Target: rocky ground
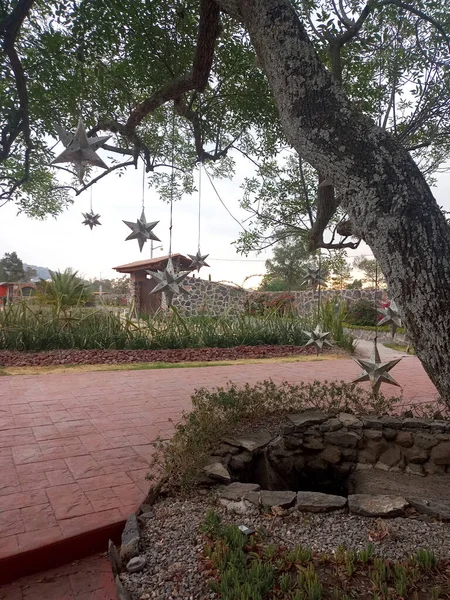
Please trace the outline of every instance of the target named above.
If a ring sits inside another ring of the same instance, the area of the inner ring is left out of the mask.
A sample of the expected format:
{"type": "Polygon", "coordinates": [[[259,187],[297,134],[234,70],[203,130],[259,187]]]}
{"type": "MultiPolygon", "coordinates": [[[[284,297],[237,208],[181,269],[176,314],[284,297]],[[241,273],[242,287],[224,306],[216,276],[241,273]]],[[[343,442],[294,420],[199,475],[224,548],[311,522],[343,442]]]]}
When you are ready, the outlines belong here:
{"type": "Polygon", "coordinates": [[[209,589],[207,584],[208,574],[202,565],[203,538],[199,530],[208,508],[213,505],[224,521],[257,529],[263,528],[268,536],[267,542],[289,546],[302,545],[319,552],[333,553],[340,545],[356,550],[366,548],[369,542],[373,542],[378,555],[393,559],[404,559],[420,548],[430,549],[440,558],[450,558],[450,524],[436,521],[424,515],[405,518],[375,519],[349,514],[344,510],[318,514],[295,511],[285,516],[276,516],[271,513],[242,516],[228,512],[212,498],[198,496],[190,499],[166,499],[156,504],[143,520],[143,538],[145,545],[146,566],[142,572],[121,575],[121,580],[135,600],[148,600],[152,599],[169,600],[175,599],[204,600],[218,598],[209,589]]]}
{"type": "MultiPolygon", "coordinates": [[[[25,352],[0,350],[0,367],[50,366],[57,365],[118,364],[155,362],[177,363],[186,362],[202,362],[247,359],[255,359],[294,356],[306,356],[315,354],[314,348],[288,345],[264,345],[262,346],[240,346],[232,348],[200,348],[149,350],[79,350],[75,349],[38,352],[25,352]]],[[[332,348],[333,353],[340,352],[338,348],[332,348]]]]}

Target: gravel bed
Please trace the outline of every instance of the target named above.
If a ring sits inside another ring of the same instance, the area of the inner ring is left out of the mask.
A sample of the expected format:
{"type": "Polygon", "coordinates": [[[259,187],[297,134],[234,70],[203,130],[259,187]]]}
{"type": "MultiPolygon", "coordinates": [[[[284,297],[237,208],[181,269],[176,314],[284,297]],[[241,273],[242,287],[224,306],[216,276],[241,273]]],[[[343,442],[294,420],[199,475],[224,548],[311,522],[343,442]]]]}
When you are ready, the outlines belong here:
{"type": "Polygon", "coordinates": [[[345,511],[317,514],[294,512],[283,517],[276,517],[264,515],[250,516],[232,515],[210,498],[197,497],[189,500],[167,499],[156,504],[152,510],[154,517],[147,520],[143,535],[147,565],[143,572],[135,574],[122,574],[121,579],[135,600],[170,600],[174,599],[205,600],[219,598],[208,589],[206,578],[201,572],[201,563],[199,559],[202,555],[203,540],[198,530],[208,508],[212,506],[220,513],[225,522],[247,525],[256,529],[262,526],[268,535],[267,542],[290,546],[303,545],[319,552],[333,553],[340,544],[355,550],[366,548],[369,542],[373,540],[376,554],[391,559],[400,560],[409,556],[419,548],[425,548],[433,551],[440,558],[450,558],[450,524],[418,518],[375,519],[350,515],[345,511]]]}
{"type": "MultiPolygon", "coordinates": [[[[150,350],[80,350],[74,349],[37,352],[27,352],[0,350],[0,366],[7,367],[101,364],[120,364],[150,362],[160,362],[175,363],[268,358],[315,354],[315,349],[311,347],[288,345],[263,345],[259,346],[239,346],[231,348],[197,348],[150,350]]],[[[343,352],[335,346],[332,350],[333,354],[343,352]]],[[[331,349],[324,349],[326,353],[330,353],[331,349]]]]}

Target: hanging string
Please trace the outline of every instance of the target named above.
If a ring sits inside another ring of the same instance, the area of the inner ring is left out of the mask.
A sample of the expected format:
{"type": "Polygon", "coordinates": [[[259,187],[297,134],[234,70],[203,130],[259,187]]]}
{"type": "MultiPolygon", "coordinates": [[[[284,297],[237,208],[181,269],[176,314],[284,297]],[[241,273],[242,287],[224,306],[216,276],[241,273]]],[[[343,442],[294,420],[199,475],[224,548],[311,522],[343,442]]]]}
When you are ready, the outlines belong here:
{"type": "Polygon", "coordinates": [[[171,180],[170,203],[170,215],[169,238],[169,257],[173,256],[172,255],[172,239],[173,217],[173,204],[174,182],[174,157],[175,135],[175,107],[174,105],[172,115],[172,145],[171,168],[171,180]]]}
{"type": "Polygon", "coordinates": [[[145,205],[145,161],[143,161],[142,181],[142,208],[144,211],[145,205]]]}
{"type": "Polygon", "coordinates": [[[202,183],[202,161],[200,161],[199,168],[199,184],[198,205],[198,250],[200,253],[201,231],[201,205],[202,183]]]}
{"type": "Polygon", "coordinates": [[[320,318],[321,295],[321,252],[319,248],[319,268],[318,273],[319,277],[318,282],[318,297],[317,316],[317,324],[319,324],[320,318]]]}
{"type": "Polygon", "coordinates": [[[90,211],[92,214],[93,210],[92,193],[92,186],[90,186],[90,211]]]}

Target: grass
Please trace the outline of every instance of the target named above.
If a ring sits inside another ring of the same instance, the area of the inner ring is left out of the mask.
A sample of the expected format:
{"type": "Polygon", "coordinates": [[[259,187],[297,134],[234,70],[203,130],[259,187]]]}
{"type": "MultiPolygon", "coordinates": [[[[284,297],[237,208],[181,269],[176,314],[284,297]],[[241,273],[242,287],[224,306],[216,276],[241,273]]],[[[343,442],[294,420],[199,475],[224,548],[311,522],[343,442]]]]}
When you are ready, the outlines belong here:
{"type": "Polygon", "coordinates": [[[274,313],[264,317],[254,317],[243,315],[204,316],[184,318],[174,309],[168,313],[162,313],[136,320],[122,317],[120,313],[102,308],[95,309],[73,308],[60,315],[45,307],[35,306],[25,301],[17,304],[10,305],[0,312],[0,349],[27,351],[42,351],[56,349],[176,349],[188,348],[272,345],[289,345],[302,346],[308,341],[304,330],[310,330],[310,323],[304,319],[282,317],[274,313]]]}
{"type": "Polygon", "coordinates": [[[389,343],[383,342],[383,345],[391,349],[401,352],[407,352],[407,348],[408,350],[408,354],[414,355],[414,350],[410,345],[409,349],[408,346],[401,344],[393,343],[389,343]]]}
{"type": "MultiPolygon", "coordinates": [[[[359,330],[376,331],[376,330],[384,332],[390,332],[391,330],[390,326],[386,325],[387,326],[377,326],[379,327],[371,326],[364,326],[348,324],[349,323],[344,322],[343,327],[347,329],[359,330]]],[[[404,328],[397,328],[397,332],[403,334],[407,333],[406,332],[404,328]]]]}
{"type": "Polygon", "coordinates": [[[438,561],[432,552],[422,549],[405,561],[391,561],[374,555],[374,546],[370,543],[365,550],[357,552],[340,547],[333,555],[313,553],[310,549],[299,546],[293,548],[269,543],[262,530],[247,538],[235,525],[222,524],[219,514],[210,509],[201,528],[204,537],[203,552],[203,572],[209,574],[209,586],[224,600],[347,600],[354,599],[377,600],[450,600],[450,560],[438,561]]]}
{"type": "Polygon", "coordinates": [[[145,370],[188,368],[227,366],[251,364],[266,364],[300,362],[318,362],[346,358],[341,354],[323,354],[318,357],[314,355],[302,355],[270,358],[250,359],[243,359],[216,361],[205,361],[173,363],[165,362],[154,362],[110,364],[76,365],[28,366],[24,367],[5,367],[0,370],[0,376],[5,375],[28,375],[43,374],[104,371],[145,370]]]}

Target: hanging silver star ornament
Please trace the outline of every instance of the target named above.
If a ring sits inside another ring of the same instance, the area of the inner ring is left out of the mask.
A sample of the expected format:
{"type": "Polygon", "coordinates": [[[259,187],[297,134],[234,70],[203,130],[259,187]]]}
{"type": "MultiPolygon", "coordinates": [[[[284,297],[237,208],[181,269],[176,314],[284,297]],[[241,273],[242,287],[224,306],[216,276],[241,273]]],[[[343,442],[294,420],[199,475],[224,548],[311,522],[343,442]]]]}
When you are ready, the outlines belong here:
{"type": "Polygon", "coordinates": [[[86,132],[83,122],[80,118],[75,134],[72,135],[61,127],[57,125],[55,127],[65,148],[52,162],[53,164],[69,162],[74,164],[80,183],[83,179],[86,165],[98,166],[105,169],[109,168],[106,164],[95,152],[104,145],[111,136],[96,137],[88,138],[86,132]]]}
{"type": "Polygon", "coordinates": [[[99,221],[100,215],[95,213],[94,214],[92,210],[88,213],[82,213],[84,220],[81,224],[89,226],[91,230],[96,226],[101,226],[101,224],[99,221]]]}
{"type": "Polygon", "coordinates": [[[141,252],[145,243],[149,240],[161,241],[152,231],[159,221],[151,222],[150,223],[146,222],[145,212],[143,208],[140,218],[135,222],[123,221],[132,231],[132,233],[128,235],[125,241],[136,239],[138,240],[139,247],[141,252]]]}
{"type": "Polygon", "coordinates": [[[306,346],[315,346],[317,357],[324,347],[332,347],[332,343],[328,339],[330,335],[330,332],[323,332],[321,326],[317,325],[315,329],[309,332],[305,331],[303,332],[310,338],[306,344],[306,346]]]}
{"type": "Polygon", "coordinates": [[[181,285],[183,281],[191,272],[185,272],[175,273],[172,260],[170,257],[164,270],[165,271],[156,271],[158,272],[146,271],[157,283],[156,287],[149,293],[163,292],[165,295],[168,307],[170,307],[173,301],[173,297],[181,293],[188,295],[191,293],[181,285]]]}
{"type": "Polygon", "coordinates": [[[315,286],[320,285],[326,288],[326,283],[322,276],[320,267],[307,267],[304,269],[305,277],[301,285],[305,285],[315,286]]]}
{"type": "Polygon", "coordinates": [[[391,329],[391,334],[392,338],[394,338],[397,328],[402,327],[402,322],[396,305],[393,301],[389,306],[385,308],[381,308],[377,309],[379,313],[383,315],[383,319],[379,321],[378,325],[390,325],[391,329]]]}
{"type": "Polygon", "coordinates": [[[356,383],[369,381],[376,396],[379,392],[381,383],[385,383],[400,387],[401,387],[397,382],[388,372],[400,362],[401,358],[382,363],[380,357],[378,350],[376,341],[374,341],[374,349],[372,355],[369,360],[361,359],[354,359],[355,361],[363,370],[360,376],[353,380],[352,383],[356,383]]]}
{"type": "Polygon", "coordinates": [[[209,255],[210,254],[202,255],[199,249],[196,254],[197,255],[192,255],[188,254],[188,256],[191,260],[192,261],[188,268],[191,270],[195,270],[199,271],[203,266],[209,267],[209,264],[206,263],[205,260],[209,255]]]}

